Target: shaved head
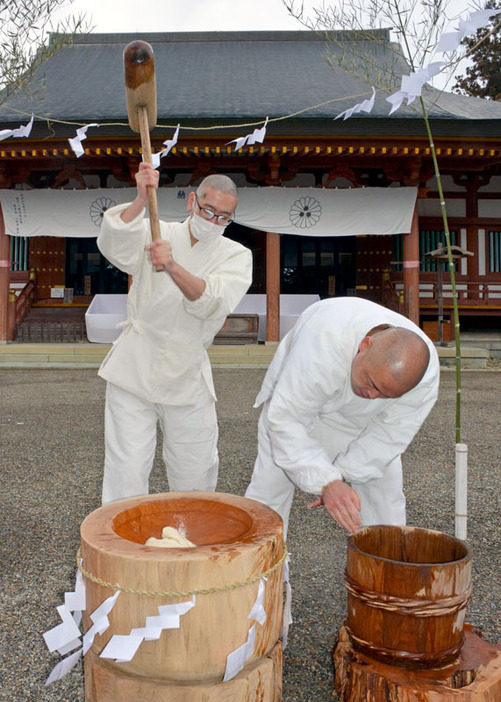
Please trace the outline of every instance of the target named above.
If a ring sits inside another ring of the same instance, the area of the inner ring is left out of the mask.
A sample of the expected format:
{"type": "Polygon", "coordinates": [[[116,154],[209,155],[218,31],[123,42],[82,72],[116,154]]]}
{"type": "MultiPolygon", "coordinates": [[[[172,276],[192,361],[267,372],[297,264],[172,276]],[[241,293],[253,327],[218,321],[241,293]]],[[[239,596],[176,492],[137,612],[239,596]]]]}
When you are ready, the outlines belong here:
{"type": "Polygon", "coordinates": [[[417,333],[402,327],[391,327],[382,331],[378,331],[372,336],[373,342],[368,351],[367,358],[376,370],[384,365],[388,368],[396,382],[409,390],[416,386],[424,375],[428,366],[430,355],[426,342],[417,333]]]}
{"type": "Polygon", "coordinates": [[[421,381],[429,364],[430,354],[427,344],[417,333],[402,327],[374,327],[364,338],[359,346],[358,352],[352,364],[351,380],[353,389],[356,394],[367,399],[398,397],[411,390],[421,381]]]}
{"type": "Polygon", "coordinates": [[[238,191],[236,185],[228,176],[221,174],[211,174],[203,179],[197,189],[197,194],[201,199],[207,195],[207,190],[210,189],[232,196],[238,200],[238,191]]]}

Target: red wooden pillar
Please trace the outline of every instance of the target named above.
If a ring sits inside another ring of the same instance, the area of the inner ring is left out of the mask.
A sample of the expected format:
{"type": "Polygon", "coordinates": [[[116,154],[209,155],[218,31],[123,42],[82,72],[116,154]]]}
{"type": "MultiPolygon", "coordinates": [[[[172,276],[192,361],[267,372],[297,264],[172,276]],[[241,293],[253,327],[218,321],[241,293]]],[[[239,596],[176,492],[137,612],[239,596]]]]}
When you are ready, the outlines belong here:
{"type": "Polygon", "coordinates": [[[2,209],[0,203],[0,343],[5,343],[8,339],[9,299],[10,271],[10,238],[6,233],[2,209]]]}
{"type": "Polygon", "coordinates": [[[280,337],[280,234],[267,232],[266,237],[266,283],[267,305],[267,315],[266,342],[278,342],[280,337]]]}
{"type": "MultiPolygon", "coordinates": [[[[468,282],[477,281],[481,280],[479,272],[480,261],[479,256],[478,223],[477,225],[478,211],[478,192],[479,182],[477,177],[475,177],[473,183],[466,183],[465,215],[469,225],[466,226],[467,236],[466,249],[475,255],[466,257],[467,267],[467,272],[466,276],[468,282]]],[[[467,298],[472,299],[480,299],[480,290],[478,287],[468,286],[467,298]]],[[[461,260],[458,260],[455,270],[457,275],[461,273],[461,260]]],[[[486,235],[484,230],[484,241],[486,241],[486,235]]],[[[459,240],[458,245],[462,244],[459,240]]]]}
{"type": "Polygon", "coordinates": [[[419,224],[416,204],[414,211],[410,233],[403,236],[403,256],[404,260],[403,264],[404,270],[403,276],[404,282],[404,302],[405,316],[419,326],[419,268],[420,264],[419,257],[419,224]]]}

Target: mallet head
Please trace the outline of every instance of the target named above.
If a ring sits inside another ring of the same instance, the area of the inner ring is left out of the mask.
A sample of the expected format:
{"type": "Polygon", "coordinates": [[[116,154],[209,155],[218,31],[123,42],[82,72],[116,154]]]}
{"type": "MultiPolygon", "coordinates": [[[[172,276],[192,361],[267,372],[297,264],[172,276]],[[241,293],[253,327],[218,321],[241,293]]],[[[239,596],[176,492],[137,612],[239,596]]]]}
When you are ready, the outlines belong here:
{"type": "Polygon", "coordinates": [[[142,40],[135,40],[126,46],[123,53],[125,78],[125,88],[129,125],[133,131],[140,132],[140,127],[138,119],[138,108],[146,108],[149,131],[155,126],[157,119],[156,96],[156,86],[153,50],[150,44],[142,40]]]}

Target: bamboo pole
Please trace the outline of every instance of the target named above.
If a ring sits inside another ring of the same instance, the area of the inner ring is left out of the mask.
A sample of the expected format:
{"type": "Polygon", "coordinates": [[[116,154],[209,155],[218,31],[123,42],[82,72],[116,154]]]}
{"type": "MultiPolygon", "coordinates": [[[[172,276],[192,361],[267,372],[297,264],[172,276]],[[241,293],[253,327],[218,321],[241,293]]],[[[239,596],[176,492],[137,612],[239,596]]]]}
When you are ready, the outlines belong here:
{"type": "Polygon", "coordinates": [[[455,425],[456,435],[456,444],[461,442],[461,372],[460,333],[458,308],[454,264],[451,247],[450,234],[445,204],[445,200],[441,180],[441,176],[430,126],[423,99],[424,98],[420,97],[420,102],[428,136],[432,158],[439,194],[447,250],[449,271],[451,280],[453,307],[453,312],[455,335],[455,343],[456,355],[455,359],[456,377],[456,421],[455,425]]]}
{"type": "Polygon", "coordinates": [[[467,530],[467,445],[461,442],[461,364],[460,331],[454,264],[452,253],[449,228],[439,167],[430,126],[423,100],[420,96],[420,102],[428,136],[440,200],[441,209],[447,250],[448,263],[451,281],[456,354],[455,359],[456,381],[456,403],[455,426],[456,448],[455,493],[455,533],[458,538],[466,539],[467,530]]]}

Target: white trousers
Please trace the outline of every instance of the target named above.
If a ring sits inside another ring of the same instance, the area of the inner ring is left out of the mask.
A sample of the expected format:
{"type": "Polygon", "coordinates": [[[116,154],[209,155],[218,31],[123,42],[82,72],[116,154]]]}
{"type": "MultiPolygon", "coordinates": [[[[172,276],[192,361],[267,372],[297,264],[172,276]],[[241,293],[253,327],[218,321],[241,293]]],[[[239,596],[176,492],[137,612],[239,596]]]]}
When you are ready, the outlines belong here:
{"type": "MultiPolygon", "coordinates": [[[[295,484],[285,471],[274,462],[267,420],[268,403],[265,403],[258,423],[258,452],[251,481],[246,491],[245,496],[268,505],[282,517],[284,524],[284,535],[287,534],[289,515],[294,495],[295,484]]],[[[360,516],[364,526],[380,524],[391,525],[404,525],[406,521],[405,498],[403,491],[402,466],[400,457],[396,457],[389,465],[382,476],[363,483],[350,483],[362,502],[360,516]]]]}
{"type": "Polygon", "coordinates": [[[103,504],[133,496],[149,494],[149,478],[155,454],[157,438],[157,425],[160,421],[163,438],[163,454],[170,490],[189,491],[193,490],[214,491],[216,487],[219,463],[217,447],[218,431],[215,403],[207,391],[201,403],[184,406],[176,406],[147,402],[111,383],[107,383],[105,415],[105,459],[102,498],[103,504]]]}

